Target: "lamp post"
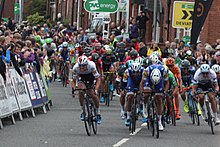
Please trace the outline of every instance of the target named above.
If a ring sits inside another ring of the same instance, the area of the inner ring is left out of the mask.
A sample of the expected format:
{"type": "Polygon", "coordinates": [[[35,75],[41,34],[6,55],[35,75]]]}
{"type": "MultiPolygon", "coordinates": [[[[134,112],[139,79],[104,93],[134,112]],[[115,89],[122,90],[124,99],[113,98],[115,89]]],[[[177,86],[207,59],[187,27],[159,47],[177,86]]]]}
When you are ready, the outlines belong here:
{"type": "Polygon", "coordinates": [[[168,13],[167,20],[167,25],[168,23],[167,32],[167,41],[169,41],[170,29],[170,10],[171,4],[171,0],[167,0],[167,10],[168,8],[167,15],[168,13]]]}

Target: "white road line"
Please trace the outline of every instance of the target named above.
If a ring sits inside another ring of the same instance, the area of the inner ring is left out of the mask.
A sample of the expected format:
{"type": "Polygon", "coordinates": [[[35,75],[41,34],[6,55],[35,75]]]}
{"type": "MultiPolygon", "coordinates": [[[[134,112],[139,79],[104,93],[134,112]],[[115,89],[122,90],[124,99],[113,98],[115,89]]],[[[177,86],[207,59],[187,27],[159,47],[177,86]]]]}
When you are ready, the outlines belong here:
{"type": "Polygon", "coordinates": [[[124,138],[118,142],[117,143],[112,146],[114,147],[118,147],[125,143],[130,139],[128,138],[124,138]]]}
{"type": "Polygon", "coordinates": [[[137,134],[141,129],[142,128],[137,128],[133,134],[131,132],[129,135],[133,136],[137,134]]]}

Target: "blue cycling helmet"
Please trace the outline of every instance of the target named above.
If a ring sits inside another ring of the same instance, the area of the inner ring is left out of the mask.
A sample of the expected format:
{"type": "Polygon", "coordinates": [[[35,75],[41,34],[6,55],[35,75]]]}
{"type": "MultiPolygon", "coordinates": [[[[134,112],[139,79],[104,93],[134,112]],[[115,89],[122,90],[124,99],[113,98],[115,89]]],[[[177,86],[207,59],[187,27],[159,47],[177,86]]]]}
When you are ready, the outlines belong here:
{"type": "Polygon", "coordinates": [[[128,60],[126,63],[127,68],[131,67],[134,61],[132,60],[128,60]]]}

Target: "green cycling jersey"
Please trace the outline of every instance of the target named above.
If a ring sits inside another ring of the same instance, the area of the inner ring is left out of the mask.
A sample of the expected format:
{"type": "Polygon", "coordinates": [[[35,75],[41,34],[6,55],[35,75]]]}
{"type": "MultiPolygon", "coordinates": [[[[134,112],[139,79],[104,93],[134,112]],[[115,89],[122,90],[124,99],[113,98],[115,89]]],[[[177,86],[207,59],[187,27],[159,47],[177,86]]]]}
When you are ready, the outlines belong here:
{"type": "Polygon", "coordinates": [[[169,70],[168,75],[169,79],[170,87],[173,88],[177,87],[178,85],[173,73],[170,71],[169,70]]]}

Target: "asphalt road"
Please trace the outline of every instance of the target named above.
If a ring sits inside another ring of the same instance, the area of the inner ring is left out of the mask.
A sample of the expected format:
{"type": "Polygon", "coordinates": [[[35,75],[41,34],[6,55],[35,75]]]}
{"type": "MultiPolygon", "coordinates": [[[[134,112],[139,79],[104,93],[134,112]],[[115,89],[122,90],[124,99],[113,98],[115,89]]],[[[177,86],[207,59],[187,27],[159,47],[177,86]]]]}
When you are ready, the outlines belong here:
{"type": "Polygon", "coordinates": [[[131,135],[128,129],[124,124],[120,117],[119,97],[115,97],[109,108],[104,105],[101,105],[101,111],[103,119],[103,123],[98,128],[98,135],[87,136],[85,131],[83,122],[81,122],[79,118],[80,114],[80,109],[78,99],[71,97],[71,88],[63,88],[60,83],[53,83],[51,86],[51,93],[54,105],[47,114],[37,113],[35,118],[30,117],[26,118],[22,121],[17,120],[15,125],[11,125],[9,121],[4,121],[4,128],[0,132],[0,147],[108,147],[113,146],[134,147],[198,147],[220,147],[220,126],[215,126],[215,135],[211,134],[210,128],[203,120],[201,126],[196,126],[191,123],[191,121],[186,113],[182,113],[182,119],[177,122],[177,126],[169,126],[167,125],[164,131],[160,133],[160,138],[158,139],[152,137],[150,132],[145,126],[141,126],[141,121],[138,122],[137,131],[134,135],[131,135]]]}

